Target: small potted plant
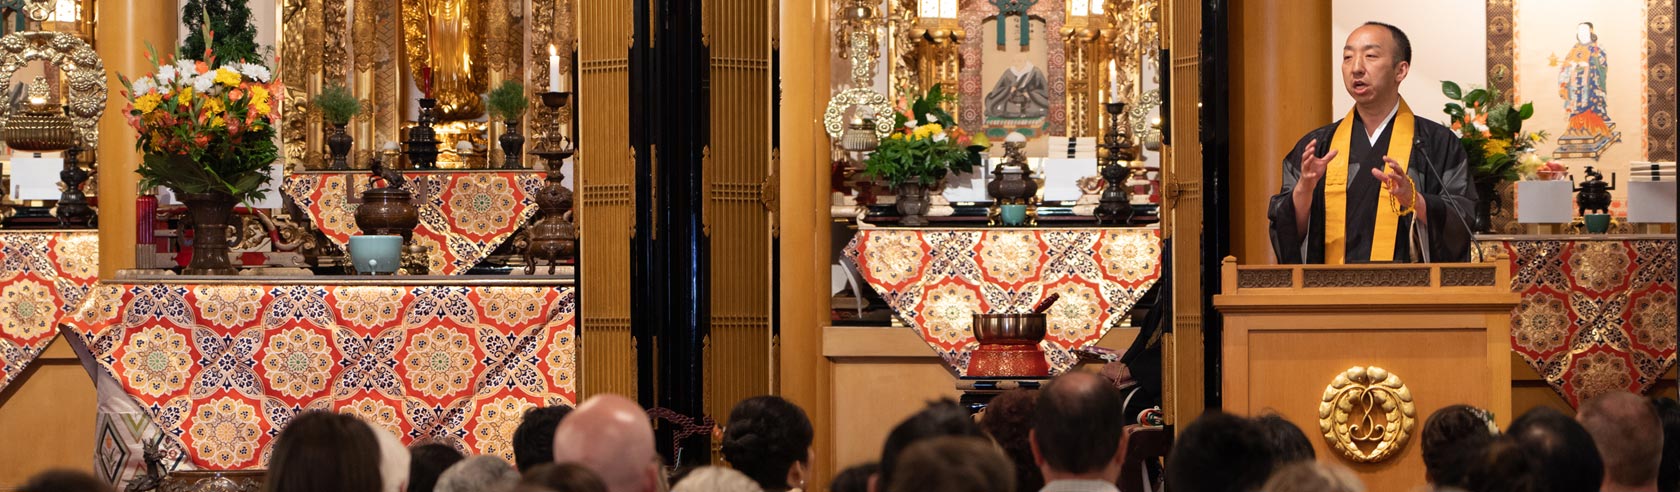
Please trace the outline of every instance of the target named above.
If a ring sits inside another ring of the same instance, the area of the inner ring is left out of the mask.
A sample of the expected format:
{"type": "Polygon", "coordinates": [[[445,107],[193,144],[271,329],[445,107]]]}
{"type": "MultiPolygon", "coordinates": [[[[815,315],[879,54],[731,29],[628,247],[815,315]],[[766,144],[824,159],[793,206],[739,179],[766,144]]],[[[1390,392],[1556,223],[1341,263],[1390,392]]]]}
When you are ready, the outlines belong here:
{"type": "Polygon", "coordinates": [[[346,131],[347,124],[360,110],[360,102],[342,85],[334,84],[326,87],[313,98],[312,102],[321,112],[325,121],[333,125],[334,131],[327,138],[327,145],[330,151],[332,162],[329,169],[338,170],[349,170],[347,156],[353,145],[353,139],[346,131]]]}
{"type": "Polygon", "coordinates": [[[899,225],[915,227],[929,224],[924,216],[929,207],[928,198],[929,190],[951,173],[971,172],[988,146],[983,134],[971,136],[956,126],[955,119],[938,106],[951,97],[943,94],[941,87],[936,85],[924,95],[919,95],[907,107],[901,103],[894,115],[896,128],[865,161],[864,174],[891,187],[897,194],[897,208],[901,215],[899,225]]]}
{"type": "Polygon", "coordinates": [[[516,81],[505,81],[486,96],[486,105],[491,115],[504,121],[504,132],[499,139],[504,155],[503,169],[523,169],[520,156],[525,138],[518,133],[519,121],[528,106],[528,102],[523,85],[516,81]]]}

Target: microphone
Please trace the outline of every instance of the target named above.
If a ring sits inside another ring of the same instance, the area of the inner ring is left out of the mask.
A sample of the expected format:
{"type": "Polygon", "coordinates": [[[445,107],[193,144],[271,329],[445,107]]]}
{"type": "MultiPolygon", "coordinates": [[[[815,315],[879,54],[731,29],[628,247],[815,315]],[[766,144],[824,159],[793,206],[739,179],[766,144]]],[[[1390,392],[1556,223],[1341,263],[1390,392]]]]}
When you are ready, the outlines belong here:
{"type": "MultiPolygon", "coordinates": [[[[1445,187],[1444,178],[1430,156],[1426,148],[1422,153],[1431,175],[1436,179],[1436,185],[1444,191],[1445,187]]],[[[1464,215],[1455,201],[1448,199],[1442,199],[1448,206],[1452,215],[1467,232],[1473,233],[1472,229],[1464,219],[1464,215]]],[[[1422,241],[1418,236],[1418,222],[1414,214],[1411,232],[1415,243],[1422,241]]],[[[1433,262],[1428,258],[1427,246],[1419,244],[1418,248],[1419,258],[1423,258],[1425,263],[1433,262]]],[[[1422,137],[1414,137],[1413,144],[1414,149],[1424,148],[1422,137]]],[[[1422,191],[1414,190],[1422,199],[1422,191]]],[[[1474,247],[1472,243],[1472,253],[1474,247]]]]}

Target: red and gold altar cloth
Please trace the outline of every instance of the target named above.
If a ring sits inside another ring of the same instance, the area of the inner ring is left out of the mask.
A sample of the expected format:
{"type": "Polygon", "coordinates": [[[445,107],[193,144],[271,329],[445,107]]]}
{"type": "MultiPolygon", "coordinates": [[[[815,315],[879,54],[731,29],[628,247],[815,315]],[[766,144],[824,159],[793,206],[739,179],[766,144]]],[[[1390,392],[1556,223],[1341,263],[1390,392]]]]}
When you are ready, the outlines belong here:
{"type": "Polygon", "coordinates": [[[53,321],[78,305],[98,276],[98,243],[97,231],[0,231],[0,391],[25,369],[46,347],[57,333],[53,321]]]}
{"type": "MultiPolygon", "coordinates": [[[[452,171],[406,171],[404,188],[413,194],[413,202],[419,211],[420,225],[414,232],[413,241],[430,248],[430,273],[437,275],[455,275],[464,273],[486,257],[537,213],[534,197],[544,185],[545,173],[538,171],[472,172],[452,171]]],[[[371,177],[365,171],[340,173],[296,173],[286,176],[283,188],[322,233],[342,249],[347,247],[349,237],[361,233],[353,218],[358,204],[349,202],[346,197],[358,197],[368,188],[371,177]]]]}
{"type": "Polygon", "coordinates": [[[1676,362],[1676,242],[1673,236],[1599,236],[1512,236],[1479,238],[1480,257],[1491,258],[1503,251],[1511,263],[1513,289],[1521,294],[1521,300],[1512,317],[1512,346],[1571,406],[1607,391],[1620,389],[1642,394],[1676,362]]]}
{"type": "Polygon", "coordinates": [[[89,354],[187,454],[196,468],[239,469],[265,466],[271,441],[291,418],[304,410],[325,409],[352,413],[411,442],[423,438],[447,439],[472,452],[513,458],[509,440],[526,408],[575,402],[575,291],[570,286],[488,281],[453,286],[436,279],[404,279],[381,283],[348,279],[330,285],[281,282],[212,281],[187,278],[180,281],[108,282],[95,285],[82,305],[59,322],[86,347],[89,354]]]}
{"type": "Polygon", "coordinates": [[[887,228],[860,230],[844,251],[865,279],[891,307],[898,318],[910,325],[961,375],[966,375],[967,358],[977,344],[971,328],[973,313],[1026,312],[1050,293],[1060,293],[1060,300],[1048,311],[1045,341],[1041,343],[1054,374],[1067,370],[1078,361],[1071,351],[1098,342],[1160,276],[1161,247],[1157,228],[1007,229],[915,229],[887,228]]]}

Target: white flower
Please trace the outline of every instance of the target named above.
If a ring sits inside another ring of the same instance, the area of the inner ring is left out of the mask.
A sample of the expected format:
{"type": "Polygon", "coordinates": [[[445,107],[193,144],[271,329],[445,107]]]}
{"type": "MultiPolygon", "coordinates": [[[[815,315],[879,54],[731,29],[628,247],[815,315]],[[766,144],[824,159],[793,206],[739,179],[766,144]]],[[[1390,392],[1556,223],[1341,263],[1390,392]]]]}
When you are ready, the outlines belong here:
{"type": "Polygon", "coordinates": [[[132,82],[132,92],[134,96],[137,96],[145,94],[149,92],[155,87],[151,77],[142,77],[132,82]]]}
{"type": "Polygon", "coordinates": [[[209,92],[212,87],[214,87],[214,72],[208,72],[205,74],[201,74],[195,77],[192,82],[194,89],[200,92],[209,92]]]}
{"type": "Polygon", "coordinates": [[[260,83],[265,83],[270,82],[271,74],[268,68],[260,64],[244,63],[237,64],[237,71],[252,79],[260,83]]]}
{"type": "Polygon", "coordinates": [[[196,73],[196,66],[194,61],[190,60],[178,60],[175,65],[175,70],[179,76],[184,79],[191,76],[196,73]]]}
{"type": "Polygon", "coordinates": [[[944,142],[947,138],[946,133],[942,132],[938,132],[932,136],[932,140],[936,142],[944,142]]]}
{"type": "Polygon", "coordinates": [[[910,118],[904,124],[905,128],[912,129],[912,130],[919,126],[916,119],[910,118]]]}
{"type": "Polygon", "coordinates": [[[164,65],[159,67],[156,77],[158,85],[165,86],[173,84],[177,75],[177,71],[174,66],[168,65],[164,65]]]}

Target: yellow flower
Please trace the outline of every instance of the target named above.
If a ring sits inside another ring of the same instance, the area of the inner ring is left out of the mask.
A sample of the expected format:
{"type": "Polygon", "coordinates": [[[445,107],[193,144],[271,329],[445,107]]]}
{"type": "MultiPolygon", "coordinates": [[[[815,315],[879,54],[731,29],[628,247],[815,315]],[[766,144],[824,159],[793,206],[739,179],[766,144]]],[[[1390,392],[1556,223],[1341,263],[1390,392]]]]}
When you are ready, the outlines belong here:
{"type": "Polygon", "coordinates": [[[161,96],[155,93],[148,93],[135,99],[133,104],[134,108],[144,113],[152,112],[161,102],[161,96]]]}
{"type": "Polygon", "coordinates": [[[210,99],[204,104],[208,114],[215,115],[221,114],[225,109],[221,100],[217,99],[210,99]]]}
{"type": "Polygon", "coordinates": [[[1511,144],[1510,140],[1500,139],[1490,139],[1484,143],[1484,149],[1489,155],[1503,154],[1510,148],[1511,144]]]}
{"type": "Polygon", "coordinates": [[[217,116],[211,120],[210,125],[211,127],[216,128],[225,127],[226,123],[223,117],[217,116]]]}
{"type": "Polygon", "coordinates": [[[254,102],[251,106],[254,111],[259,115],[267,115],[271,110],[271,106],[265,101],[260,102],[254,102]]]}
{"type": "Polygon", "coordinates": [[[913,131],[913,137],[916,139],[923,139],[928,138],[935,134],[943,132],[942,126],[938,124],[928,124],[915,128],[913,131]]]}
{"type": "Polygon", "coordinates": [[[183,87],[178,93],[177,98],[179,104],[188,104],[193,97],[194,91],[192,87],[183,87]]]}
{"type": "MultiPolygon", "coordinates": [[[[250,89],[252,105],[261,104],[266,107],[269,100],[270,94],[268,90],[264,87],[259,85],[253,85],[250,89]]],[[[265,113],[268,111],[262,111],[265,113]]]]}
{"type": "Polygon", "coordinates": [[[893,140],[902,140],[904,136],[904,133],[894,132],[889,138],[893,140]]]}
{"type": "Polygon", "coordinates": [[[239,85],[241,81],[241,76],[236,72],[225,67],[217,69],[214,82],[230,87],[235,87],[239,85]]]}

